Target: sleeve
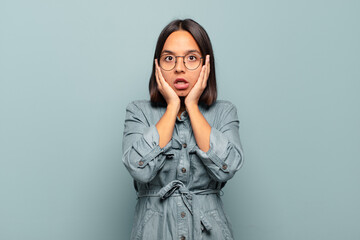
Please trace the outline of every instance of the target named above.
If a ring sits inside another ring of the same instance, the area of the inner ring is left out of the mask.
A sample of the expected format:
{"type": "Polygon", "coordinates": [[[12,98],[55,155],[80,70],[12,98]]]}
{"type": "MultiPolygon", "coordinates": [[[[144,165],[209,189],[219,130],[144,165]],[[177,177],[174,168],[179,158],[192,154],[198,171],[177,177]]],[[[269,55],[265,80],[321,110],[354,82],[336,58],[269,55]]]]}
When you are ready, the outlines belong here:
{"type": "Polygon", "coordinates": [[[221,114],[218,115],[221,116],[220,123],[218,129],[212,126],[210,136],[210,149],[206,152],[202,151],[198,146],[195,146],[195,152],[204,164],[208,171],[208,172],[213,179],[219,182],[226,182],[234,176],[235,172],[239,170],[243,163],[243,151],[239,134],[239,122],[236,107],[231,103],[230,106],[221,114]]]}
{"type": "Polygon", "coordinates": [[[156,176],[157,172],[161,169],[165,162],[165,154],[171,147],[171,140],[164,148],[160,148],[159,143],[159,134],[155,125],[149,125],[146,117],[141,110],[132,102],[127,106],[124,127],[123,140],[122,145],[123,155],[122,159],[124,164],[133,178],[137,181],[145,183],[149,182],[156,176]]]}

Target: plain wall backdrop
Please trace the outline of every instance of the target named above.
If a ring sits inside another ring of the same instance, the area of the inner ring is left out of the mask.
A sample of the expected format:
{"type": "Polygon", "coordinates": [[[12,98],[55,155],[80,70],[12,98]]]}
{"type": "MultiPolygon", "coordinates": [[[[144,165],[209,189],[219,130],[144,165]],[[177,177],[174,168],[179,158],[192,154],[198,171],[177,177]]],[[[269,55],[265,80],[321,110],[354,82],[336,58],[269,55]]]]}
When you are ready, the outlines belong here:
{"type": "Polygon", "coordinates": [[[0,5],[0,240],[117,240],[129,239],[136,199],[131,177],[122,163],[122,137],[126,105],[132,100],[148,98],[148,84],[157,37],[165,25],[176,18],[192,18],[200,23],[209,33],[214,49],[217,72],[219,99],[230,100],[237,106],[240,120],[240,134],[245,154],[244,166],[225,187],[223,199],[226,211],[232,221],[236,240],[360,240],[360,0],[307,0],[187,1],[43,0],[1,0],[0,5]]]}

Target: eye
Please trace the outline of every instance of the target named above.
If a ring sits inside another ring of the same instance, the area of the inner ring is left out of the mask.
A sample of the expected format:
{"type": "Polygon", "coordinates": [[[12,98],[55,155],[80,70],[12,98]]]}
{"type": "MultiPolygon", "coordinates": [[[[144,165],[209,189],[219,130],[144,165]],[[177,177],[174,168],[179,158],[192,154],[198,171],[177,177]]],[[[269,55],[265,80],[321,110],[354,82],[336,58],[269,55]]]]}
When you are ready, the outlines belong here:
{"type": "Polygon", "coordinates": [[[170,62],[168,61],[173,61],[174,59],[175,58],[171,55],[169,55],[165,57],[164,60],[170,62]]]}
{"type": "Polygon", "coordinates": [[[190,61],[195,61],[199,58],[195,55],[190,55],[186,58],[190,61]]]}

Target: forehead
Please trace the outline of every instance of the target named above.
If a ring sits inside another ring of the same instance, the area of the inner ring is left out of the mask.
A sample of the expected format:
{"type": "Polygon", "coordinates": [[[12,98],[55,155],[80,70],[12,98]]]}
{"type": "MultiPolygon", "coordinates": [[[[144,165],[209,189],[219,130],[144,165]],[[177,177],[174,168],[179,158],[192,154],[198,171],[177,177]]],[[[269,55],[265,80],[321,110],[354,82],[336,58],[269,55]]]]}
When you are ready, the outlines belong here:
{"type": "Polygon", "coordinates": [[[162,51],[166,51],[165,50],[173,52],[177,54],[184,54],[192,50],[196,50],[200,52],[199,46],[198,45],[192,35],[188,32],[183,30],[179,30],[174,32],[170,34],[166,40],[164,45],[162,51]]]}

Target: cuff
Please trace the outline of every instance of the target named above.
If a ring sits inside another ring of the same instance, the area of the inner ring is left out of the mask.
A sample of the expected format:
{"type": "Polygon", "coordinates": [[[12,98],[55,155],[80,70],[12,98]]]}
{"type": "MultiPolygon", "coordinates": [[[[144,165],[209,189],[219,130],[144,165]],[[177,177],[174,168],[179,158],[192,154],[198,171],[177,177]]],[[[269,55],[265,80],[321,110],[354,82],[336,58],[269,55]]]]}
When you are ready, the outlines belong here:
{"type": "Polygon", "coordinates": [[[228,152],[227,150],[229,141],[228,140],[223,134],[223,133],[218,130],[214,128],[211,128],[210,139],[210,147],[208,151],[206,152],[202,151],[198,146],[195,146],[195,150],[197,154],[201,159],[205,165],[211,168],[214,167],[214,164],[224,172],[229,172],[228,167],[224,160],[228,156],[226,156],[228,152]]]}
{"type": "Polygon", "coordinates": [[[144,168],[150,161],[155,159],[158,155],[169,150],[171,146],[171,140],[164,148],[160,148],[159,143],[159,134],[155,125],[151,125],[151,126],[147,128],[144,132],[141,140],[135,145],[134,144],[134,148],[142,157],[138,162],[138,167],[140,168],[144,168]]]}

